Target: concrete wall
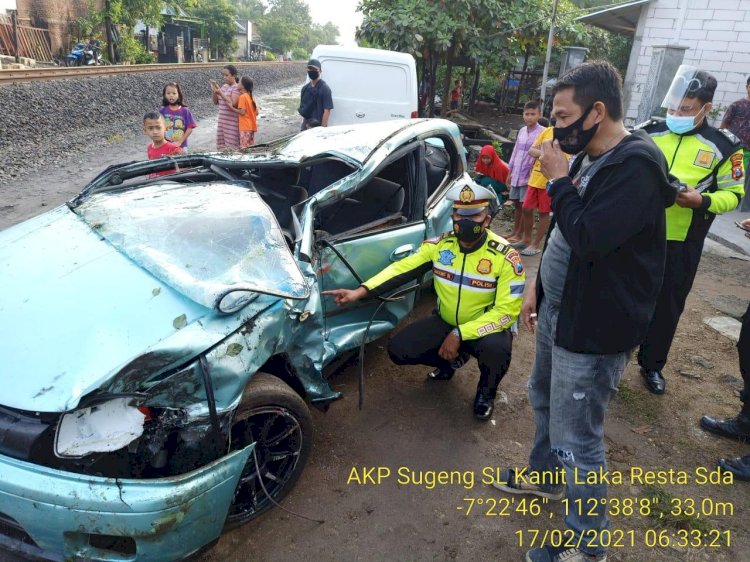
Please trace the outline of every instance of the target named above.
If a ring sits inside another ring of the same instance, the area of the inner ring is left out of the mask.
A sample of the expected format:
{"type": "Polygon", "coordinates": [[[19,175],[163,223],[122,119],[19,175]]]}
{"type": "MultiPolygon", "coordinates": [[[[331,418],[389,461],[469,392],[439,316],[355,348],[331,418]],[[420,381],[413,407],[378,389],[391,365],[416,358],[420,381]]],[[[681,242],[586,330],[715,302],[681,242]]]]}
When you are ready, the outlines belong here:
{"type": "MultiPolygon", "coordinates": [[[[664,53],[669,53],[678,59],[681,51],[684,55],[682,64],[691,64],[711,73],[717,78],[718,86],[714,100],[714,107],[726,108],[730,103],[746,95],[745,84],[750,72],[750,0],[652,0],[642,8],[634,40],[633,48],[625,81],[625,116],[628,124],[633,124],[642,119],[647,109],[649,97],[665,81],[671,81],[672,66],[664,58],[664,53]]],[[[718,123],[724,112],[723,108],[713,122],[718,123]]],[[[662,100],[650,100],[658,105],[662,100]]]]}

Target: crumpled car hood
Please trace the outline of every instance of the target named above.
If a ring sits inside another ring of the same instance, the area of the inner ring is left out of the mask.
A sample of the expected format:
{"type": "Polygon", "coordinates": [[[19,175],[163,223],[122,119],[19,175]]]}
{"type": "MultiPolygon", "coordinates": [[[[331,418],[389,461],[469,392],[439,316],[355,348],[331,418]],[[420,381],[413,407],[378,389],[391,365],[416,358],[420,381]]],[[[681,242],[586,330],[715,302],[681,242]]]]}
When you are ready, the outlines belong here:
{"type": "MultiPolygon", "coordinates": [[[[199,330],[208,341],[219,341],[223,334],[206,334],[198,321],[215,313],[172,289],[139,267],[103,240],[65,206],[0,232],[0,307],[4,336],[0,340],[0,404],[18,409],[45,412],[66,411],[76,406],[81,397],[99,387],[122,365],[167,338],[183,339],[189,331],[199,330]]],[[[185,345],[186,360],[192,350],[185,345]]]]}

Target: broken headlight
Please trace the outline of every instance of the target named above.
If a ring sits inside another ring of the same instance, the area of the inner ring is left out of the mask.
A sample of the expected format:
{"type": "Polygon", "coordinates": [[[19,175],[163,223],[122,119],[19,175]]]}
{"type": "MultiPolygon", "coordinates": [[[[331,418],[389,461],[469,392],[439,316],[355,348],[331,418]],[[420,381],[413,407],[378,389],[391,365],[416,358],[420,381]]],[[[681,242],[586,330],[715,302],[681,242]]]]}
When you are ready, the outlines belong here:
{"type": "Polygon", "coordinates": [[[121,397],[75,411],[62,416],[56,433],[55,446],[55,453],[58,457],[69,458],[79,458],[95,452],[109,452],[121,449],[140,437],[143,433],[146,415],[133,404],[133,397],[121,397]]]}

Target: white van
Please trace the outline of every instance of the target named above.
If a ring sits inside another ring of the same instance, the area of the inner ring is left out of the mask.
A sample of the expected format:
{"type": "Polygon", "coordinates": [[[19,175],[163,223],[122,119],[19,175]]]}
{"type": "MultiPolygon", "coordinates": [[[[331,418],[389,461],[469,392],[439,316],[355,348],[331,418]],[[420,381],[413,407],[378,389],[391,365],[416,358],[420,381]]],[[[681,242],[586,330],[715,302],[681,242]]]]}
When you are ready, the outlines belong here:
{"type": "Polygon", "coordinates": [[[370,122],[417,117],[418,105],[418,90],[415,59],[410,55],[405,53],[377,49],[328,45],[318,45],[314,50],[311,57],[320,61],[322,68],[321,78],[331,87],[334,107],[328,121],[328,126],[370,122]]]}

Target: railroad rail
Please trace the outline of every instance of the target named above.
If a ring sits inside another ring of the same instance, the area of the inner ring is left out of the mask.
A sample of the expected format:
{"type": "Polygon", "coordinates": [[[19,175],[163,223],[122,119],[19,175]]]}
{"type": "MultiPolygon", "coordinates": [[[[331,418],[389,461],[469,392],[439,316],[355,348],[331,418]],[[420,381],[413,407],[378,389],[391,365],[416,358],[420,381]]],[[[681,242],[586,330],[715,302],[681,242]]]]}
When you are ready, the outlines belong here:
{"type": "MultiPolygon", "coordinates": [[[[208,63],[155,64],[127,65],[115,65],[68,67],[36,68],[30,68],[19,70],[0,70],[0,84],[41,80],[76,78],[88,76],[122,74],[148,72],[216,68],[220,68],[230,63],[226,62],[208,63]]],[[[294,64],[294,61],[256,61],[254,62],[237,62],[231,63],[239,67],[265,65],[294,64]]]]}

